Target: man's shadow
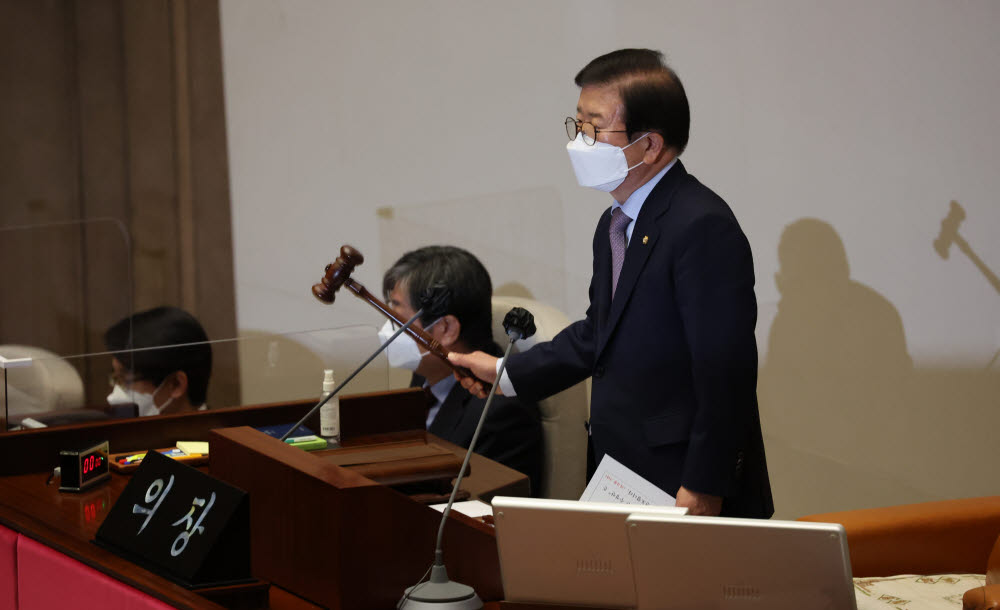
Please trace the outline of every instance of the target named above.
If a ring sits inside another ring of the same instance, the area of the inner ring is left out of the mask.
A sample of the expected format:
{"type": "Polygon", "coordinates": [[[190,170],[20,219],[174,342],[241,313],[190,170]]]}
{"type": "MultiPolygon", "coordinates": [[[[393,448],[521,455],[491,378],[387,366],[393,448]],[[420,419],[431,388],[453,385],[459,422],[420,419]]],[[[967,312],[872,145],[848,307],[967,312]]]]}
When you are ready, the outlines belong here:
{"type": "Polygon", "coordinates": [[[917,498],[921,494],[893,475],[902,465],[891,427],[884,423],[904,420],[913,369],[900,316],[895,307],[875,290],[851,278],[847,255],[842,240],[830,224],[806,217],[785,227],[778,250],[780,268],[774,278],[781,296],[769,336],[769,346],[759,380],[760,406],[777,517],[796,517],[808,513],[897,503],[899,497],[917,498]]]}

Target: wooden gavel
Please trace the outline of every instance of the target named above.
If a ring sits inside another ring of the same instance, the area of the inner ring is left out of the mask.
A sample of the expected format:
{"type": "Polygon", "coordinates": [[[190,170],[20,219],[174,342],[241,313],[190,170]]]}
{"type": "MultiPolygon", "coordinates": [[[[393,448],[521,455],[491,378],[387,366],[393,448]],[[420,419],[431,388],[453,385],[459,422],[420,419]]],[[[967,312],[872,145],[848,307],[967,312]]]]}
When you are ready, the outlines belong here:
{"type": "MultiPolygon", "coordinates": [[[[396,314],[383,302],[370,293],[365,287],[350,277],[356,267],[364,262],[364,257],[358,250],[348,245],[342,245],[340,255],[334,262],[327,265],[323,279],[312,287],[312,293],[317,299],[326,304],[332,304],[335,299],[335,293],[344,285],[358,297],[367,302],[400,327],[407,322],[396,314]]],[[[477,379],[469,369],[452,364],[448,359],[449,351],[424,331],[411,325],[405,331],[421,346],[440,359],[461,376],[477,380],[487,388],[491,385],[477,379]]]]}

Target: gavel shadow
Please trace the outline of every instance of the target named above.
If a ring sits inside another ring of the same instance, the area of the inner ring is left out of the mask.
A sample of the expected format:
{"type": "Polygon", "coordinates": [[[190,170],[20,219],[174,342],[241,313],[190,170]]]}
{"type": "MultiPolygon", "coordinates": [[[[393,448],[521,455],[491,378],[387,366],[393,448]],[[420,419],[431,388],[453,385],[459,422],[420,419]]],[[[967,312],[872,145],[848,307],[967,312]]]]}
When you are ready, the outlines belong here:
{"type": "MultiPolygon", "coordinates": [[[[941,227],[938,237],[933,241],[933,247],[942,259],[948,260],[951,245],[954,244],[961,252],[967,256],[986,278],[996,292],[1000,295],[1000,278],[984,263],[958,231],[959,226],[966,217],[966,212],[957,201],[951,200],[948,215],[942,220],[941,227]]],[[[987,371],[1000,357],[1000,350],[998,350],[986,366],[987,371]]]]}
{"type": "Polygon", "coordinates": [[[941,229],[938,236],[933,243],[934,248],[941,258],[947,260],[949,257],[950,247],[953,243],[962,253],[966,255],[983,274],[995,290],[1000,294],[1000,278],[984,263],[958,231],[959,226],[966,217],[966,212],[958,202],[953,200],[950,204],[948,215],[942,220],[941,229]]]}

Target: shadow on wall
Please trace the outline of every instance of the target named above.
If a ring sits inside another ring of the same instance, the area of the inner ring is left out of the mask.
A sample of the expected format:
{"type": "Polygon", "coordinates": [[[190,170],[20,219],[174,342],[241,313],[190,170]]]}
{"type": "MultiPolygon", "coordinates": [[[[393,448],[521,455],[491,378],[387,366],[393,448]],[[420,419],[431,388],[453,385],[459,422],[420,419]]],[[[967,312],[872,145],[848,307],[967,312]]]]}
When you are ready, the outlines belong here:
{"type": "Polygon", "coordinates": [[[979,257],[960,233],[959,228],[961,223],[966,217],[966,212],[958,202],[954,200],[950,202],[949,213],[942,222],[939,234],[933,243],[934,249],[942,259],[948,260],[952,244],[970,259],[969,260],[980,270],[995,290],[1000,294],[1000,279],[979,257]]]}
{"type": "MultiPolygon", "coordinates": [[[[943,219],[939,233],[933,244],[935,250],[942,259],[948,260],[953,245],[966,256],[983,275],[1000,296],[1000,279],[985,263],[976,253],[960,233],[958,228],[967,215],[964,209],[957,201],[951,200],[948,215],[943,219]]],[[[993,356],[986,368],[991,368],[1000,357],[1000,349],[993,356]]]]}
{"type": "Polygon", "coordinates": [[[914,370],[897,308],[872,288],[851,279],[847,255],[840,237],[829,223],[816,219],[800,219],[785,228],[779,246],[779,270],[775,278],[781,296],[770,332],[768,356],[760,374],[759,393],[769,467],[778,518],[792,518],[812,513],[996,493],[991,429],[1000,423],[997,399],[1000,394],[1000,375],[982,370],[914,370]]]}

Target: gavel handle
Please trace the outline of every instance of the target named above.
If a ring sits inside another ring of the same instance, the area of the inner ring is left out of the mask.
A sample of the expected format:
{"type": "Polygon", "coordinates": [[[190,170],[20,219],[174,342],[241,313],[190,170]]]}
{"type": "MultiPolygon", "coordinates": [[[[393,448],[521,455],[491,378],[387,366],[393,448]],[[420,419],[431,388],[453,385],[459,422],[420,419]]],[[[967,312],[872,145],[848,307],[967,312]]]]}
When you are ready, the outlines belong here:
{"type": "MultiPolygon", "coordinates": [[[[438,342],[421,329],[410,326],[405,331],[419,344],[447,364],[450,368],[461,376],[473,379],[481,383],[485,388],[490,385],[475,377],[469,369],[452,364],[448,357],[449,351],[438,342]]],[[[400,318],[383,302],[372,294],[361,284],[348,277],[343,284],[358,297],[367,302],[388,318],[400,326],[404,325],[406,321],[400,318]]]]}

